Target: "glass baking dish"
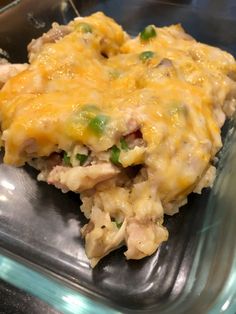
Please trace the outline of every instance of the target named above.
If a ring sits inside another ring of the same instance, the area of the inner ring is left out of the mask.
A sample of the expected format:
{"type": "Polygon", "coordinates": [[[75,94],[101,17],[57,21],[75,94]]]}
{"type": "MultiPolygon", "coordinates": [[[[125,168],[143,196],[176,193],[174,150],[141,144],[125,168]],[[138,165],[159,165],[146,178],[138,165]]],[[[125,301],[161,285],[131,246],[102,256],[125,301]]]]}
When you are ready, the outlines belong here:
{"type": "MultiPolygon", "coordinates": [[[[126,261],[123,255],[124,247],[112,253],[105,258],[92,270],[85,255],[83,243],[78,228],[86,222],[79,210],[80,202],[79,197],[72,193],[64,194],[52,187],[36,181],[36,172],[28,167],[17,169],[1,164],[0,169],[0,278],[35,295],[64,313],[179,313],[236,313],[236,243],[235,239],[236,201],[235,185],[236,181],[236,135],[234,130],[235,118],[226,123],[222,132],[224,137],[224,147],[219,154],[218,174],[213,189],[205,189],[202,195],[190,195],[188,204],[172,217],[166,217],[165,224],[170,232],[170,237],[153,256],[139,261],[126,261]]],[[[99,10],[116,19],[131,35],[136,35],[145,25],[154,24],[161,26],[181,22],[185,29],[199,41],[218,46],[236,55],[236,8],[235,1],[178,0],[160,1],[142,0],[70,1],[63,0],[37,1],[24,0],[12,2],[0,10],[0,47],[4,50],[3,54],[14,62],[26,62],[26,45],[31,39],[39,36],[48,29],[54,20],[64,25],[78,13],[86,15],[99,10]]]]}

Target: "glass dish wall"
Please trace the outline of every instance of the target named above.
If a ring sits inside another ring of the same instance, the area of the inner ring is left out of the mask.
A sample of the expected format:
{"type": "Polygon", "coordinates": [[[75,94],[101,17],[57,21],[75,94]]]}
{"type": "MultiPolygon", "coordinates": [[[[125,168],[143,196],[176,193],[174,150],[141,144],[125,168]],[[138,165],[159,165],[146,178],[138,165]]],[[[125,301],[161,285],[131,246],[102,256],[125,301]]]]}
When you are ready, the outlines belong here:
{"type": "MultiPolygon", "coordinates": [[[[28,167],[17,169],[0,164],[0,277],[36,295],[66,313],[153,313],[235,313],[235,270],[236,264],[235,257],[236,245],[235,241],[236,201],[235,185],[236,181],[236,135],[233,129],[235,121],[230,121],[224,128],[225,146],[220,155],[217,178],[213,190],[205,190],[201,196],[191,195],[187,206],[181,209],[179,214],[172,217],[166,217],[165,224],[170,232],[170,237],[153,256],[139,261],[126,261],[123,255],[124,247],[112,253],[101,261],[96,268],[92,270],[85,255],[83,242],[79,233],[79,227],[86,222],[79,210],[80,204],[79,196],[72,193],[64,194],[54,188],[36,180],[36,172],[28,167]]],[[[42,1],[24,0],[15,2],[0,13],[0,47],[5,50],[10,60],[14,62],[22,62],[26,60],[26,45],[33,38],[37,37],[50,28],[50,24],[54,21],[65,24],[76,15],[76,8],[82,16],[101,10],[117,20],[130,34],[135,35],[146,25],[151,24],[162,26],[180,22],[188,32],[200,41],[221,47],[236,55],[236,6],[233,1],[205,1],[201,0],[163,1],[136,0],[74,1],[75,7],[68,1],[42,1]]]]}

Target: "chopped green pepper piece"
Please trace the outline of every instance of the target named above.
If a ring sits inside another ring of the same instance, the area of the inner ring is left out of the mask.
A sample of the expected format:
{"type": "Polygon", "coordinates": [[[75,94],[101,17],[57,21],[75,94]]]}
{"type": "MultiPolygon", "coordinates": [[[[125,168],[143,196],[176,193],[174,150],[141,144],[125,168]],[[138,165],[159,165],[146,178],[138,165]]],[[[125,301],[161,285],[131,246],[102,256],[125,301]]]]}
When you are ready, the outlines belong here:
{"type": "Polygon", "coordinates": [[[156,35],[156,31],[154,27],[155,26],[149,25],[148,26],[144,28],[144,29],[140,34],[140,38],[144,41],[146,41],[150,39],[151,38],[156,37],[157,33],[156,35]]]}
{"type": "Polygon", "coordinates": [[[119,222],[115,221],[117,228],[120,229],[123,223],[124,222],[119,222]]]}
{"type": "Polygon", "coordinates": [[[121,149],[127,151],[129,148],[127,143],[125,139],[126,138],[121,138],[120,141],[121,149]]]}
{"type": "Polygon", "coordinates": [[[118,70],[114,69],[112,70],[111,71],[110,69],[109,74],[112,79],[116,79],[120,77],[121,74],[118,70]]]}
{"type": "Polygon", "coordinates": [[[144,62],[148,60],[149,59],[150,59],[154,56],[154,52],[150,51],[145,51],[141,53],[140,52],[139,59],[142,60],[144,62]]]}
{"type": "Polygon", "coordinates": [[[95,105],[91,104],[88,104],[84,105],[77,111],[73,114],[73,120],[74,124],[78,124],[83,125],[86,127],[91,120],[96,117],[96,115],[100,112],[100,108],[95,105]]]}
{"type": "Polygon", "coordinates": [[[110,160],[113,164],[118,165],[120,165],[119,158],[120,154],[120,150],[115,144],[113,147],[112,145],[111,151],[110,160]]]}
{"type": "Polygon", "coordinates": [[[70,166],[71,165],[70,158],[66,152],[64,152],[63,159],[64,164],[68,166],[70,166]]]}
{"type": "Polygon", "coordinates": [[[80,23],[76,25],[76,29],[84,33],[92,33],[92,28],[89,24],[85,23],[80,23]]]}
{"type": "Polygon", "coordinates": [[[97,115],[93,118],[90,121],[88,125],[88,129],[92,131],[95,135],[99,136],[103,134],[107,123],[108,121],[108,117],[104,115],[100,114],[98,115],[97,115]]]}
{"type": "Polygon", "coordinates": [[[114,223],[118,229],[119,228],[122,226],[123,222],[120,222],[116,221],[116,219],[112,217],[111,219],[112,223],[114,223]]]}
{"type": "Polygon", "coordinates": [[[80,162],[80,166],[83,166],[87,160],[88,159],[88,155],[82,154],[78,154],[80,153],[76,154],[76,159],[80,162]]]}
{"type": "Polygon", "coordinates": [[[184,114],[182,115],[186,116],[188,115],[188,111],[186,106],[185,105],[181,105],[177,104],[178,105],[173,106],[170,111],[171,116],[172,115],[179,114],[184,114]]]}

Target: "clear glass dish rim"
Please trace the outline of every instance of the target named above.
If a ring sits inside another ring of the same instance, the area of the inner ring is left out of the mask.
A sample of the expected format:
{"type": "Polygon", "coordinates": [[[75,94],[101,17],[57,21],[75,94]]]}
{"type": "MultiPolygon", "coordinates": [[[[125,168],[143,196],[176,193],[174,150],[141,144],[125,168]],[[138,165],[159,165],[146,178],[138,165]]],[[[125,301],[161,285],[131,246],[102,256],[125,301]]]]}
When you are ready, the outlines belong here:
{"type": "MultiPolygon", "coordinates": [[[[8,256],[0,247],[0,278],[18,288],[39,298],[63,313],[70,314],[101,314],[105,313],[110,314],[114,314],[123,313],[123,311],[117,310],[111,307],[91,298],[79,291],[68,286],[64,283],[63,278],[60,279],[47,276],[47,274],[31,266],[27,265],[16,259],[8,256]]],[[[236,304],[236,254],[234,254],[233,260],[230,266],[230,270],[229,272],[223,288],[217,296],[207,314],[218,314],[220,313],[235,314],[236,304]]],[[[19,3],[21,0],[14,0],[13,2],[0,10],[0,14],[19,3]]],[[[147,313],[144,311],[130,310],[126,309],[126,312],[133,313],[147,313]]],[[[205,240],[201,239],[198,248],[198,254],[200,254],[202,242],[205,240]]],[[[234,247],[236,253],[236,243],[234,247]]],[[[188,280],[193,281],[193,278],[188,280]]],[[[171,310],[170,313],[174,313],[171,310]]]]}
{"type": "MultiPolygon", "coordinates": [[[[113,306],[106,305],[99,301],[93,299],[84,294],[80,291],[68,286],[59,278],[53,278],[29,265],[26,266],[24,263],[14,258],[10,257],[0,250],[0,278],[18,288],[37,297],[61,312],[67,314],[104,314],[102,313],[113,314],[124,313],[124,311],[128,313],[146,313],[149,311],[143,310],[134,310],[124,309],[118,310],[111,307],[113,306]]],[[[205,313],[210,314],[218,314],[220,313],[235,314],[236,302],[236,292],[235,288],[236,280],[236,254],[234,254],[234,258],[228,275],[223,288],[216,298],[210,309],[205,313]]],[[[175,305],[168,313],[176,313],[175,305]]],[[[198,252],[201,250],[201,245],[199,245],[198,252]]]]}

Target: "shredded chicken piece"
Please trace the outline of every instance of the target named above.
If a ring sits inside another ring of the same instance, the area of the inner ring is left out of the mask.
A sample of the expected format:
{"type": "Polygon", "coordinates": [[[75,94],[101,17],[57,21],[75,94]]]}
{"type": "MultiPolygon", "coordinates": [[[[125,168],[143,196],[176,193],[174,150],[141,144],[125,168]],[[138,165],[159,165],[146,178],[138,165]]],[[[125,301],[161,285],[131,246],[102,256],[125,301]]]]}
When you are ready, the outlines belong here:
{"type": "MultiPolygon", "coordinates": [[[[48,175],[49,171],[51,171],[55,166],[63,164],[62,163],[62,156],[58,153],[52,153],[51,155],[45,158],[40,158],[27,161],[29,162],[27,163],[36,169],[41,171],[41,174],[40,172],[39,177],[42,173],[43,172],[48,175]]],[[[42,179],[41,179],[40,181],[46,181],[42,179]]]]}
{"type": "Polygon", "coordinates": [[[35,153],[36,152],[37,152],[38,145],[35,139],[33,138],[28,138],[27,141],[26,139],[22,145],[22,152],[24,152],[30,155],[31,154],[35,153]]]}
{"type": "Polygon", "coordinates": [[[216,175],[216,168],[214,166],[210,166],[207,170],[205,174],[201,179],[195,188],[193,192],[196,193],[201,194],[203,188],[208,187],[212,187],[213,185],[214,180],[216,175]]]}
{"type": "Polygon", "coordinates": [[[157,67],[165,67],[166,68],[173,67],[173,63],[170,59],[166,58],[163,58],[160,63],[159,63],[157,67]]]}
{"type": "Polygon", "coordinates": [[[231,117],[235,111],[236,105],[236,84],[234,79],[232,82],[232,88],[226,98],[223,105],[223,108],[222,108],[227,117],[231,117]]]}
{"type": "Polygon", "coordinates": [[[136,131],[140,128],[140,126],[137,120],[132,117],[128,120],[127,125],[127,129],[124,135],[127,135],[136,131]]]}
{"type": "Polygon", "coordinates": [[[163,204],[164,209],[164,213],[171,216],[179,212],[179,208],[187,204],[187,197],[185,197],[185,198],[167,203],[165,204],[163,204]]]}
{"type": "Polygon", "coordinates": [[[128,250],[125,253],[127,259],[140,259],[146,256],[149,256],[155,252],[158,247],[162,242],[167,240],[168,236],[168,232],[165,227],[158,223],[155,223],[151,221],[147,222],[138,221],[132,218],[127,224],[126,233],[126,241],[128,250]]]}
{"type": "Polygon", "coordinates": [[[163,58],[160,63],[159,63],[154,71],[157,69],[159,71],[159,75],[163,75],[165,77],[169,77],[176,73],[176,71],[173,63],[170,59],[166,58],[163,58]]]}
{"type": "Polygon", "coordinates": [[[223,112],[221,107],[217,108],[215,108],[213,112],[214,114],[215,119],[217,122],[219,127],[222,127],[225,121],[226,117],[225,113],[223,112]]]}
{"type": "Polygon", "coordinates": [[[235,111],[236,105],[236,99],[231,99],[233,100],[226,100],[224,104],[223,109],[227,117],[231,117],[235,111]]]}
{"type": "Polygon", "coordinates": [[[82,235],[85,236],[86,243],[85,246],[85,250],[87,255],[90,259],[91,265],[93,268],[99,261],[99,260],[112,251],[116,249],[124,243],[126,226],[126,221],[123,222],[121,227],[119,229],[114,221],[112,223],[109,213],[102,212],[98,207],[93,207],[91,214],[91,219],[88,225],[85,225],[82,229],[82,235]],[[92,223],[93,227],[91,231],[87,233],[87,228],[90,223],[92,223]]]}
{"type": "Polygon", "coordinates": [[[65,192],[67,191],[80,192],[89,189],[93,188],[97,183],[107,180],[117,175],[119,172],[118,168],[115,167],[109,163],[100,163],[102,164],[97,164],[85,167],[79,167],[81,166],[70,168],[71,167],[58,166],[54,167],[52,171],[48,174],[47,183],[52,184],[61,189],[65,192]]]}
{"type": "Polygon", "coordinates": [[[55,42],[71,32],[72,30],[71,26],[65,25],[60,25],[56,23],[52,23],[52,29],[51,29],[46,33],[45,33],[40,37],[36,39],[33,39],[29,44],[27,48],[29,53],[29,58],[30,62],[32,62],[36,55],[40,52],[43,45],[47,43],[51,43],[55,42]]]}
{"type": "Polygon", "coordinates": [[[105,186],[100,192],[96,187],[96,193],[88,195],[86,192],[81,194],[81,198],[83,202],[81,209],[84,213],[86,217],[90,219],[89,224],[82,228],[82,233],[85,237],[86,243],[86,253],[90,260],[92,267],[105,255],[125,243],[127,247],[126,258],[139,259],[152,254],[162,242],[166,240],[168,236],[167,230],[162,226],[163,212],[162,206],[157,194],[153,192],[148,181],[135,183],[131,188],[114,187],[108,186],[107,190],[104,190],[105,186]],[[111,222],[111,216],[118,222],[123,222],[118,233],[117,228],[115,223],[111,222]],[[92,220],[94,228],[87,228],[92,220]]]}

